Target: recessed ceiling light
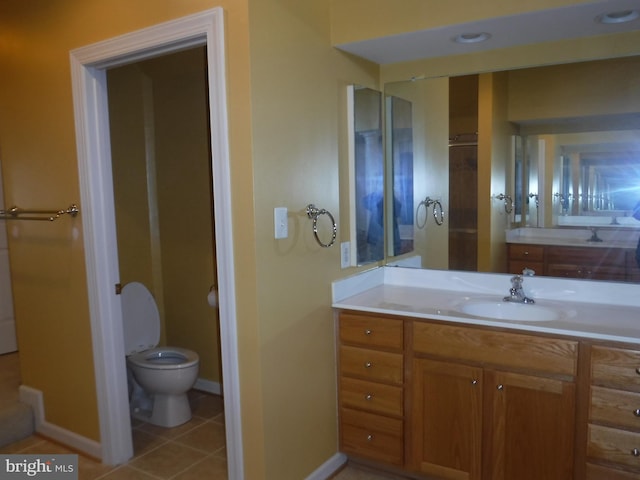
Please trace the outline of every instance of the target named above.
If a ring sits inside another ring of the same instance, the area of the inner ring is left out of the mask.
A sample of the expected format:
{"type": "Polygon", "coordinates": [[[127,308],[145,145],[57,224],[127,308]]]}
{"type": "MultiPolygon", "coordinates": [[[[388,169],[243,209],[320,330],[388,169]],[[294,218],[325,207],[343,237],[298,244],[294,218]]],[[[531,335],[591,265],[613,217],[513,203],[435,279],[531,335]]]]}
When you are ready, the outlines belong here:
{"type": "Polygon", "coordinates": [[[640,17],[640,14],[638,10],[625,10],[621,11],[618,11],[602,14],[596,17],[596,21],[603,24],[613,24],[629,22],[634,20],[640,17]]]}
{"type": "Polygon", "coordinates": [[[490,34],[485,32],[478,33],[464,33],[456,36],[452,39],[454,42],[463,44],[470,43],[477,43],[485,41],[492,37],[490,34]]]}

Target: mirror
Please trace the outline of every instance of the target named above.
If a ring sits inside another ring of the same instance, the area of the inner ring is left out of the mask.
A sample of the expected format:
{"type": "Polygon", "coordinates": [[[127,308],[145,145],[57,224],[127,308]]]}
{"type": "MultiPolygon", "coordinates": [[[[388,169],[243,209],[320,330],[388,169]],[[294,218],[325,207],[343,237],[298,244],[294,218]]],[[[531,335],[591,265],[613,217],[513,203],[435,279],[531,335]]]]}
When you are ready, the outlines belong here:
{"type": "MultiPolygon", "coordinates": [[[[426,268],[507,272],[507,249],[505,232],[518,228],[555,229],[562,227],[587,228],[598,225],[614,228],[640,229],[640,222],[631,218],[631,211],[640,198],[640,90],[640,56],[613,59],[452,77],[427,78],[388,83],[383,87],[386,105],[404,102],[411,116],[403,142],[411,147],[412,186],[399,173],[397,153],[387,150],[387,197],[395,200],[389,211],[394,212],[396,199],[403,198],[402,204],[413,205],[412,222],[404,212],[400,238],[410,238],[412,248],[399,254],[396,250],[398,231],[387,219],[388,263],[426,268]],[[438,224],[432,203],[426,208],[426,199],[438,202],[444,214],[442,224],[438,224]]],[[[400,134],[387,126],[386,143],[391,146],[400,134]]],[[[390,219],[400,218],[395,212],[390,219]]]]}

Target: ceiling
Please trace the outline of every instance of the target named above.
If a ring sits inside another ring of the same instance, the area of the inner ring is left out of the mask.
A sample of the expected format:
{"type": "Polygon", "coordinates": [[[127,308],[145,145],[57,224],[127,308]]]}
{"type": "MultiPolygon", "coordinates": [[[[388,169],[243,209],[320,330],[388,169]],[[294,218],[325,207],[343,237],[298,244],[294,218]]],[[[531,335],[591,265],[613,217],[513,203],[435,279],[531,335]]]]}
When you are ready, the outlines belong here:
{"type": "Polygon", "coordinates": [[[586,3],[574,6],[546,10],[510,16],[497,17],[470,23],[464,23],[344,44],[335,46],[339,49],[369,60],[381,65],[445,56],[471,53],[544,42],[581,38],[640,30],[640,18],[625,23],[603,24],[596,21],[596,17],[602,14],[627,10],[640,9],[640,0],[607,0],[586,3]],[[451,40],[459,35],[483,32],[490,33],[490,38],[484,42],[459,44],[451,40]]]}

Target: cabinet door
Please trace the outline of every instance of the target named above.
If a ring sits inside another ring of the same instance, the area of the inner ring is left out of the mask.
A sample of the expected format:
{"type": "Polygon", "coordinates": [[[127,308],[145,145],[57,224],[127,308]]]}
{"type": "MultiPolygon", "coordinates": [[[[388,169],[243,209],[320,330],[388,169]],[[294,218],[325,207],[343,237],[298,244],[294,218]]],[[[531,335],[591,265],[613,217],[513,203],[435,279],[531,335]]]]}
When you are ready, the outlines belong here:
{"type": "Polygon", "coordinates": [[[459,480],[463,479],[472,480],[480,479],[481,471],[482,399],[482,370],[464,365],[434,361],[425,359],[414,359],[412,437],[411,462],[413,470],[431,475],[437,478],[459,480]]]}
{"type": "Polygon", "coordinates": [[[568,480],[573,478],[573,453],[575,414],[575,384],[570,382],[507,372],[485,371],[485,387],[487,407],[487,416],[485,424],[485,437],[488,441],[483,464],[485,473],[484,478],[495,480],[568,480]]]}

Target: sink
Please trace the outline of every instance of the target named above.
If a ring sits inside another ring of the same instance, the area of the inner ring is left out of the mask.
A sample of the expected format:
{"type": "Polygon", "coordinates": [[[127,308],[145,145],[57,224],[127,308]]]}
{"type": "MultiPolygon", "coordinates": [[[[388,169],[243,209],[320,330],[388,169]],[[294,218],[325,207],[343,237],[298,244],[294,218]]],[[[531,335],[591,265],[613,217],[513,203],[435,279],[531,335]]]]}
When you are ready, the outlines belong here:
{"type": "Polygon", "coordinates": [[[505,320],[535,322],[541,322],[557,320],[562,316],[558,310],[535,304],[525,304],[508,302],[491,300],[471,300],[458,305],[458,310],[466,314],[481,317],[505,320]]]}

